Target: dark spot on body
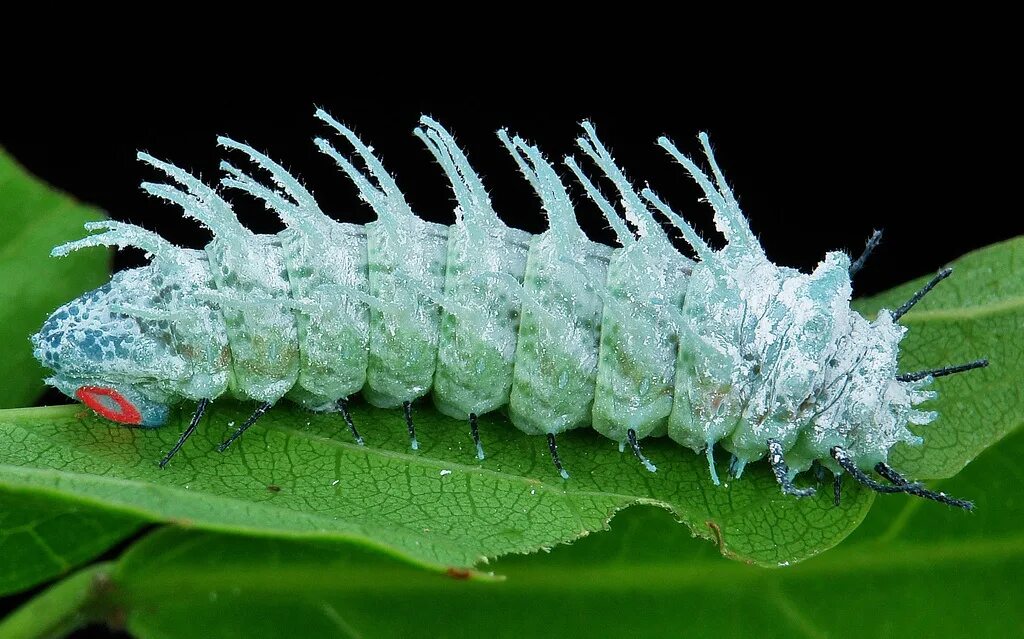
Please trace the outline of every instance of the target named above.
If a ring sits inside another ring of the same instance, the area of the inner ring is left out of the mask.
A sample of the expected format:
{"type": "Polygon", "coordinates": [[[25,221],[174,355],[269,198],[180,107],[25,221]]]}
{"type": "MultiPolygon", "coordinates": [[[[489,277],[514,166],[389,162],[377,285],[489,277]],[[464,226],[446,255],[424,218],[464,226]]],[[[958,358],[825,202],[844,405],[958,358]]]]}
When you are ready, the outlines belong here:
{"type": "Polygon", "coordinates": [[[446,574],[450,577],[454,579],[461,580],[465,580],[470,577],[471,573],[468,569],[454,567],[450,567],[446,570],[446,574]]]}
{"type": "Polygon", "coordinates": [[[273,493],[277,493],[281,491],[281,487],[277,485],[273,484],[269,484],[271,485],[267,485],[267,490],[273,493]]]}

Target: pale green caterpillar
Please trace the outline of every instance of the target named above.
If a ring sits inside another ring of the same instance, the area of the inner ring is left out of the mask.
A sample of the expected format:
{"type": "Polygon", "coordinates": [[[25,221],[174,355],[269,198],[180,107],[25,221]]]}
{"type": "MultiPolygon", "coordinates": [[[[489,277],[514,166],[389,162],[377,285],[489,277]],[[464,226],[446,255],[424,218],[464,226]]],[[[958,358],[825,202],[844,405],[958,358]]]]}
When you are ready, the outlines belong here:
{"type": "Polygon", "coordinates": [[[54,372],[47,382],[116,422],[161,426],[175,403],[198,402],[191,424],[160,464],[165,465],[195,429],[210,401],[225,394],[260,404],[252,416],[220,447],[222,451],[281,398],[317,411],[340,411],[357,442],[363,442],[347,410],[348,398],[360,392],[374,406],[404,409],[412,449],[418,448],[411,403],[429,393],[440,412],[470,423],[479,460],[485,459],[476,424],[477,416],[506,407],[512,425],[528,434],[545,435],[558,473],[569,479],[558,456],[555,435],[587,425],[632,451],[650,472],[657,469],[640,451],[643,438],[665,435],[707,457],[714,482],[716,445],[733,454],[732,473],[738,477],[747,463],[767,457],[784,492],[801,497],[815,492],[793,486],[794,475],[817,464],[883,492],[905,492],[967,509],[972,505],[906,480],[885,463],[896,442],[921,443],[906,424],[927,424],[937,415],[915,407],[935,394],[927,389],[934,377],[986,365],[985,361],[898,376],[899,318],[949,271],[943,271],[905,306],[869,321],[850,309],[851,277],[877,242],[877,233],[855,264],[841,252],[829,253],[810,275],[768,261],[717,166],[706,135],[700,135],[712,178],[663,137],[658,142],[698,182],[727,244],[715,251],[649,188],[637,193],[587,122],[577,144],[618,191],[615,207],[570,156],[565,163],[603,213],[622,247],[614,248],[589,240],[579,226],[569,194],[557,172],[536,147],[501,130],[499,136],[539,196],[551,225],[537,236],[505,226],[493,209],[486,189],[449,133],[427,116],[416,130],[451,181],[458,205],[452,227],[425,222],[413,212],[390,174],[353,132],[319,109],[315,114],[351,147],[362,169],[324,138],[315,142],[349,176],[378,219],[364,226],[336,222],[321,211],[311,193],[276,162],[244,144],[222,137],[217,142],[270,176],[266,183],[225,161],[221,185],[259,198],[285,222],[286,231],[258,236],[241,225],[224,197],[189,174],[141,152],[138,158],[167,174],[171,184],[143,183],[145,191],[175,203],[215,234],[203,251],[178,248],[143,228],[116,222],[90,223],[94,235],[53,249],[56,257],[90,245],[139,246],[152,257],[148,266],[117,273],[108,284],[57,309],[33,338],[37,358],[54,372]],[[654,213],[659,213],[680,231],[698,260],[677,252],[654,213]],[[874,480],[864,469],[877,471],[887,483],[874,480]]]}

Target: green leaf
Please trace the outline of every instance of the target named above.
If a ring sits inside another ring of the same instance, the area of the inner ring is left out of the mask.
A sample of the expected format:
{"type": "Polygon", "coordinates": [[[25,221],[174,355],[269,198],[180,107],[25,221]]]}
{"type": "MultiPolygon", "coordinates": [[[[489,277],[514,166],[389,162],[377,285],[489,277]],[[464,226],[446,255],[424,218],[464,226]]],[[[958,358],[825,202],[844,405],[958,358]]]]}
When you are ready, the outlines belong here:
{"type": "Polygon", "coordinates": [[[36,331],[51,311],[65,302],[105,282],[109,273],[110,252],[101,250],[85,251],[60,260],[49,257],[50,250],[57,244],[83,236],[83,223],[104,219],[101,212],[51,188],[27,173],[0,148],[0,359],[4,364],[4,383],[0,390],[0,408],[30,405],[43,391],[44,370],[33,357],[28,337],[36,331]]]}
{"type": "Polygon", "coordinates": [[[71,569],[97,556],[138,529],[142,522],[136,518],[90,507],[57,494],[49,494],[39,491],[0,489],[0,574],[0,595],[16,592],[66,573],[71,569]]]}
{"type": "MultiPolygon", "coordinates": [[[[940,418],[928,426],[911,428],[927,440],[924,447],[900,445],[893,451],[892,465],[913,477],[924,479],[952,477],[986,448],[1020,427],[1024,420],[1024,351],[1024,239],[1020,237],[967,254],[954,262],[954,275],[941,283],[900,321],[909,329],[901,349],[901,367],[906,371],[928,369],[985,358],[991,360],[988,369],[937,379],[934,385],[940,396],[927,407],[940,413],[940,418]]],[[[858,310],[872,314],[880,308],[897,308],[931,277],[927,276],[858,303],[858,310]]]]}
{"type": "Polygon", "coordinates": [[[283,405],[273,410],[223,455],[213,449],[246,415],[245,407],[220,401],[188,445],[164,471],[155,463],[173,443],[189,416],[183,413],[170,427],[152,430],[124,428],[97,418],[77,406],[0,412],[0,485],[54,491],[152,521],[176,522],[215,530],[357,542],[435,569],[468,567],[499,555],[537,551],[603,529],[616,511],[634,504],[654,504],[670,510],[698,535],[718,540],[727,556],[763,564],[798,561],[834,545],[856,527],[870,506],[871,496],[849,483],[842,507],[833,507],[830,489],[815,498],[801,500],[783,496],[765,464],[752,467],[740,480],[711,485],[705,460],[665,440],[649,442],[647,451],[660,467],[650,475],[629,455],[591,431],[568,434],[560,440],[561,452],[574,477],[563,482],[552,469],[543,438],[527,437],[496,416],[481,420],[481,432],[489,454],[486,461],[477,464],[467,426],[424,408],[416,412],[422,450],[410,452],[402,413],[355,405],[352,413],[370,446],[355,445],[338,415],[314,415],[283,405]]]}
{"type": "Polygon", "coordinates": [[[941,488],[976,499],[979,509],[971,514],[900,495],[880,496],[865,525],[838,549],[798,565],[772,571],[721,560],[711,546],[694,539],[663,510],[633,508],[613,520],[611,533],[592,536],[544,555],[507,557],[493,567],[508,577],[499,583],[425,573],[354,546],[229,535],[165,528],[134,545],[109,572],[108,608],[114,621],[141,638],[192,636],[231,637],[362,636],[529,637],[655,636],[708,637],[874,637],[1017,636],[1024,624],[1020,575],[1024,567],[1024,503],[1019,496],[1024,477],[1018,462],[1024,455],[1024,431],[1018,432],[985,453],[956,479],[939,482],[941,488]]]}

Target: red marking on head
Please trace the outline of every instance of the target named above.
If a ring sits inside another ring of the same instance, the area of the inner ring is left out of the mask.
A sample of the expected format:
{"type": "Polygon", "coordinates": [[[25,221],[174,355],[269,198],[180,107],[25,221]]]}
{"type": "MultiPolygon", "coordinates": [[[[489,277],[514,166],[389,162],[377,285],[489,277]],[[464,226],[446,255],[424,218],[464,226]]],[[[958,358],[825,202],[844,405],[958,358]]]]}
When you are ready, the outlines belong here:
{"type": "Polygon", "coordinates": [[[75,394],[77,398],[104,418],[120,423],[138,425],[143,421],[140,411],[128,400],[115,389],[95,386],[83,386],[78,389],[75,394]]]}

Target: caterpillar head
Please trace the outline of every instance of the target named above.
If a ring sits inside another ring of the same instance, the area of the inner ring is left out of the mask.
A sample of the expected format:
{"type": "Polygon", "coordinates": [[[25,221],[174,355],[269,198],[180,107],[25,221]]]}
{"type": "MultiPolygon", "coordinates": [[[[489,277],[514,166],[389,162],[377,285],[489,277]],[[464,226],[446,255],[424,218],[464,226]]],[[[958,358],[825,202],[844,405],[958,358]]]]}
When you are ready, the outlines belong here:
{"type": "Polygon", "coordinates": [[[152,308],[154,297],[152,274],[144,268],[117,273],[108,284],[89,292],[57,309],[31,338],[36,358],[54,374],[46,381],[68,396],[82,402],[104,417],[116,422],[147,427],[162,425],[166,421],[170,405],[176,402],[175,386],[185,377],[184,362],[171,350],[169,329],[166,322],[138,317],[146,308],[152,308]]]}

